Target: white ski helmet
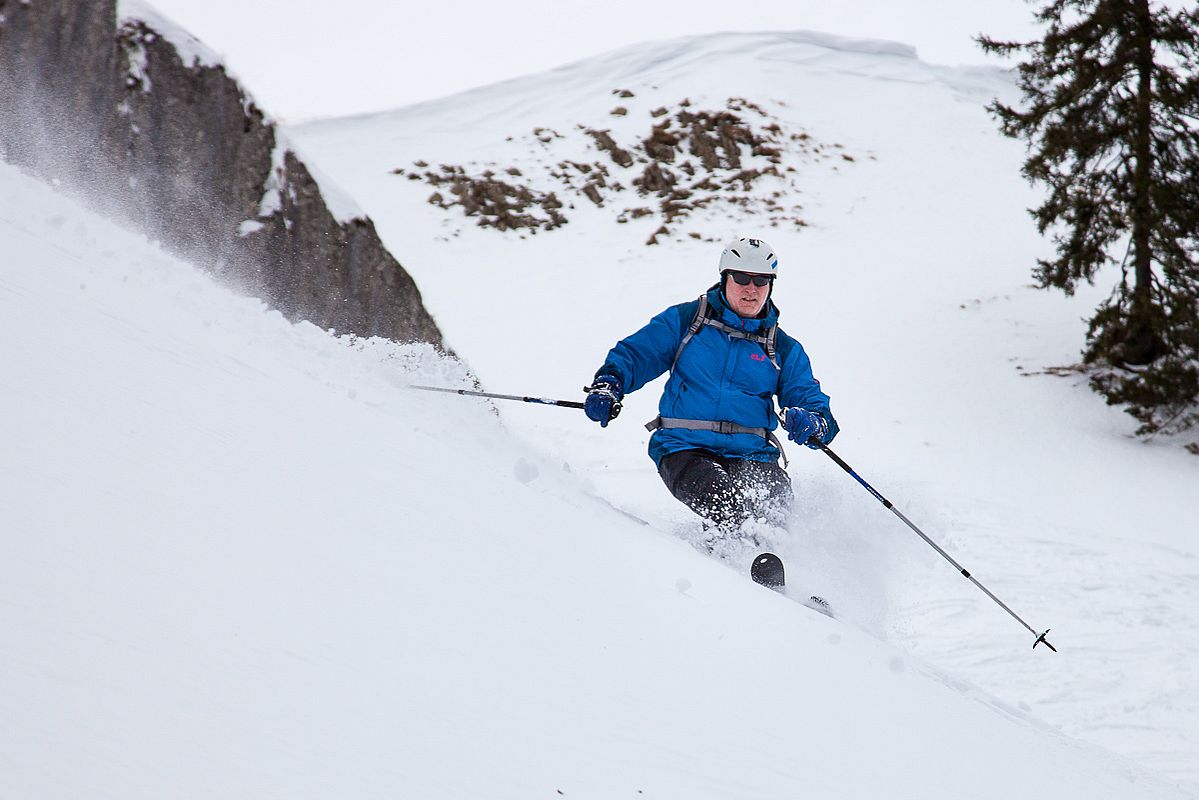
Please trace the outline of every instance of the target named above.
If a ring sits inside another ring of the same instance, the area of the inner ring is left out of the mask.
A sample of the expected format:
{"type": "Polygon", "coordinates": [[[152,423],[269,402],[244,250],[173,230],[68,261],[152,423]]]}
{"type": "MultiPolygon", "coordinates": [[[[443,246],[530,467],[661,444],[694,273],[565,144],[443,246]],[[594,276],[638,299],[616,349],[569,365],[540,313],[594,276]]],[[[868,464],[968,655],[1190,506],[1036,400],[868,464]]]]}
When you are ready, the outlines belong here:
{"type": "Polygon", "coordinates": [[[731,270],[752,274],[766,275],[776,277],[778,272],[778,260],[772,247],[767,243],[759,239],[741,237],[725,246],[720,258],[719,269],[721,274],[731,270]]]}

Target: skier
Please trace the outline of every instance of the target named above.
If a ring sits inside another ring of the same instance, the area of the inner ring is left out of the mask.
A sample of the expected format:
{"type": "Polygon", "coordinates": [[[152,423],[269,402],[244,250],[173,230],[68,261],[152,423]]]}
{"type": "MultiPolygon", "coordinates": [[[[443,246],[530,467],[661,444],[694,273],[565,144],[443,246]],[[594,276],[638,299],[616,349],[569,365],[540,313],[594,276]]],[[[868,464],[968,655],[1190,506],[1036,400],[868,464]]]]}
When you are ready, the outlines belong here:
{"type": "Polygon", "coordinates": [[[643,328],[614,345],[594,377],[583,406],[587,417],[604,427],[619,414],[623,397],[670,370],[659,406],[659,416],[645,426],[653,432],[648,449],[668,490],[705,520],[719,538],[731,535],[748,519],[761,519],[782,526],[794,498],[789,476],[778,463],[783,448],[773,432],[777,426],[773,397],[778,397],[787,438],[813,448],[832,441],[839,429],[802,345],[777,327],[779,311],[770,299],[779,264],[772,247],[760,239],[739,238],[725,247],[719,259],[720,281],[698,299],[670,307],[653,318],[643,328]]]}

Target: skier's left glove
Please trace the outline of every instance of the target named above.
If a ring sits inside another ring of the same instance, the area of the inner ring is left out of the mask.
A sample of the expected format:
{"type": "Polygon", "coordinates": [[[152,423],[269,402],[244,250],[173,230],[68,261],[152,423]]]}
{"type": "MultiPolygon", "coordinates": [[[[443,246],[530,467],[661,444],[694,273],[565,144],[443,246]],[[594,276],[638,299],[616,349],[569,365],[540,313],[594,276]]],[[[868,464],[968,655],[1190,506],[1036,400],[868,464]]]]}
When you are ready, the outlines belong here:
{"type": "Polygon", "coordinates": [[[601,427],[606,427],[609,422],[617,417],[622,407],[620,401],[622,396],[620,379],[609,375],[601,375],[596,377],[591,386],[585,389],[588,393],[584,405],[584,411],[588,418],[600,423],[601,427]]]}
{"type": "Polygon", "coordinates": [[[788,439],[815,449],[819,449],[829,431],[829,425],[823,416],[818,413],[801,408],[794,407],[786,409],[782,412],[784,429],[788,432],[788,439]]]}

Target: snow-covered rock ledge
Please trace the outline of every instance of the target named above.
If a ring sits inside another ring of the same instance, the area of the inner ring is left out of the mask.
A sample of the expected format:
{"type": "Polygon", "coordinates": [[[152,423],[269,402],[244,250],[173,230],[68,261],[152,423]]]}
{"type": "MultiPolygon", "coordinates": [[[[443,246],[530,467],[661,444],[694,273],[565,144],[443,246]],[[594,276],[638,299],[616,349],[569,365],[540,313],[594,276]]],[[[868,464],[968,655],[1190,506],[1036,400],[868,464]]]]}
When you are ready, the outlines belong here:
{"type": "Polygon", "coordinates": [[[141,2],[41,0],[35,3],[0,1],[0,157],[82,195],[109,216],[133,225],[178,254],[262,298],[290,317],[345,332],[442,344],[441,333],[423,305],[415,282],[383,246],[370,219],[343,200],[332,185],[323,185],[279,135],[274,124],[204,46],[141,2]]]}

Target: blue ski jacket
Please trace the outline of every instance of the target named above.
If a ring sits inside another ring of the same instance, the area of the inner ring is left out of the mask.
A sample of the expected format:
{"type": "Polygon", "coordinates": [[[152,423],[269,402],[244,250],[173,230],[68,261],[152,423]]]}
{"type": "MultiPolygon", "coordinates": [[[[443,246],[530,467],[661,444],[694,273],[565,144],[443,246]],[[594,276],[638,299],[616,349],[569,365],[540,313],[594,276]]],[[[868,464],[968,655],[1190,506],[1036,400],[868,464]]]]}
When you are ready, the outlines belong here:
{"type": "MultiPolygon", "coordinates": [[[[624,393],[633,392],[671,369],[659,406],[659,415],[669,418],[732,422],[742,426],[773,431],[779,426],[773,403],[776,395],[781,407],[801,407],[821,414],[830,426],[825,442],[830,443],[840,429],[831,413],[828,398],[813,375],[810,359],[798,341],[778,329],[776,341],[776,366],[769,359],[762,344],[733,336],[708,324],[701,327],[682,350],[678,351],[700,307],[698,299],[670,307],[651,319],[648,324],[613,347],[596,375],[617,377],[624,393]],[[671,370],[677,352],[678,360],[671,370]]],[[[652,434],[647,452],[657,465],[669,453],[698,448],[723,457],[769,462],[779,459],[780,452],[768,439],[752,434],[661,427],[652,434]]],[[[762,335],[778,322],[779,311],[768,299],[766,313],[760,318],[742,319],[729,306],[718,283],[705,293],[713,319],[737,329],[762,335]]]]}

